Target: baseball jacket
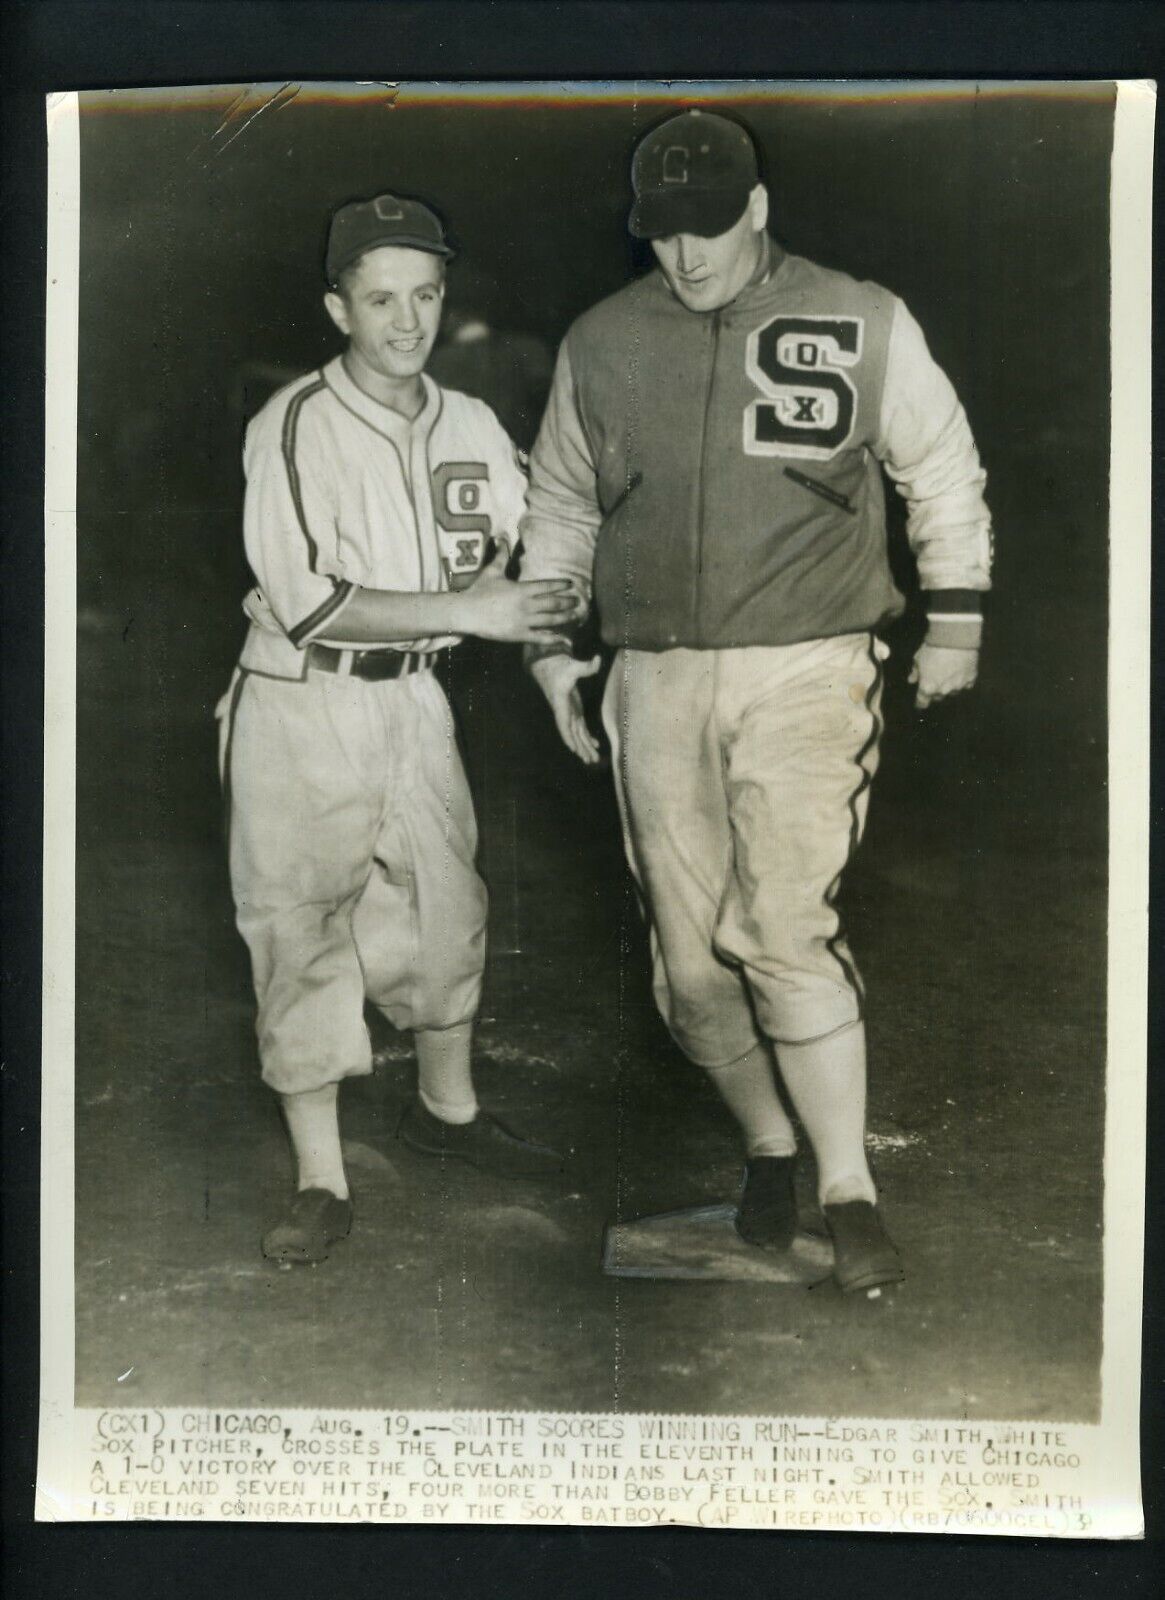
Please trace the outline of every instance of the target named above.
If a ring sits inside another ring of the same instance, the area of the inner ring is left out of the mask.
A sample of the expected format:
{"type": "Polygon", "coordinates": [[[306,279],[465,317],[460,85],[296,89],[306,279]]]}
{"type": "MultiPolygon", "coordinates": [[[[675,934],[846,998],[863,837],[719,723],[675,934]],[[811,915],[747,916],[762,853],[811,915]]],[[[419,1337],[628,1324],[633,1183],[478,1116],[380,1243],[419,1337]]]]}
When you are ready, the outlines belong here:
{"type": "Polygon", "coordinates": [[[985,478],[963,409],[903,302],[886,290],[772,248],[769,274],[719,311],[695,314],[680,304],[657,269],[591,309],[572,325],[559,351],[552,392],[531,460],[523,573],[528,578],[570,576],[597,606],[605,643],[648,650],[779,645],[876,627],[901,612],[904,602],[891,577],[886,551],[883,467],[908,505],[907,530],[928,600],[934,642],[977,643],[979,594],[990,586],[991,522],[983,497],[985,478]]]}

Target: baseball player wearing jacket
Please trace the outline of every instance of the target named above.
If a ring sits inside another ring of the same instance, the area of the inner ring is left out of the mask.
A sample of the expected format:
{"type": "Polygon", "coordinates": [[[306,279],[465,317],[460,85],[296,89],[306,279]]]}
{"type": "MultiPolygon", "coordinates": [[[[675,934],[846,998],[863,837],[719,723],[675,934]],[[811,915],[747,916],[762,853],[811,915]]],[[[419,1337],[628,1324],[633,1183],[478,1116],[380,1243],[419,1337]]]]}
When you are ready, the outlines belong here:
{"type": "Polygon", "coordinates": [[[327,252],[325,308],[347,343],[342,355],[274,395],[246,432],[245,543],[257,584],[244,603],[250,625],[233,683],[220,708],[220,759],[228,814],[230,867],[238,924],[252,957],[263,1078],[279,1095],[295,1159],[298,1188],[285,1217],[263,1237],[263,1254],[282,1263],[319,1261],[352,1224],[352,1206],[339,1139],[338,1084],[373,1069],[363,1006],[369,999],[399,1028],[414,1030],[419,1092],[402,1119],[399,1136],[423,1153],[458,1157],[495,1173],[539,1175],[560,1169],[555,1151],[519,1139],[477,1105],[471,1073],[472,1026],[481,990],[488,902],[475,866],[476,823],[445,696],[431,670],[435,652],[468,633],[495,640],[537,642],[576,610],[564,579],[524,586],[505,578],[503,550],[514,544],[527,482],[514,448],[487,405],[436,385],[422,373],[438,329],[449,248],[437,215],[417,201],[385,195],[341,207],[332,220],[327,252]]]}
{"type": "MultiPolygon", "coordinates": [[[[904,303],[888,291],[785,253],[767,233],[768,201],[747,130],[720,115],[689,111],[649,132],[634,155],[631,233],[651,240],[659,268],[582,315],[565,337],[531,466],[523,573],[532,580],[567,577],[598,611],[603,640],[617,650],[603,700],[628,860],[650,914],[656,1001],[678,1045],[707,1071],[742,1128],[747,1156],[737,1228],[750,1244],[784,1250],[796,1231],[794,1133],[774,1084],[773,1057],[816,1154],[819,1196],[834,1243],[836,1282],[848,1292],[900,1280],[903,1264],[882,1223],[865,1150],[866,1054],[862,985],[835,907],[843,871],[861,836],[879,751],[882,665],[887,653],[877,630],[903,609],[886,558],[883,471],[903,496],[930,623],[912,670],[920,708],[974,684],[992,549],[983,474],[963,410],[904,303]]],[[[577,687],[600,663],[575,660],[566,635],[526,649],[566,745],[586,763],[598,760],[577,687]]]]}

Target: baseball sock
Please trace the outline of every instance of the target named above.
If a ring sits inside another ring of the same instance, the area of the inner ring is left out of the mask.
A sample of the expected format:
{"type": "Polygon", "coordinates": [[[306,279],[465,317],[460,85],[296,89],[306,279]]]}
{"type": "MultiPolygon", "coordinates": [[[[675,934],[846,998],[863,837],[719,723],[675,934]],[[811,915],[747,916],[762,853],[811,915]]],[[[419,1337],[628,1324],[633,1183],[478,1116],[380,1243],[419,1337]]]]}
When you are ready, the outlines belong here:
{"type": "Polygon", "coordinates": [[[866,1044],[864,1024],[858,1021],[824,1037],[801,1043],[776,1043],[778,1063],[791,1098],[814,1149],[818,1171],[818,1197],[821,1204],[859,1200],[876,1201],[876,1192],[865,1154],[866,1044]]]}
{"type": "Polygon", "coordinates": [[[281,1095],[280,1100],[296,1161],[298,1190],[302,1191],[311,1188],[325,1189],[343,1200],[350,1196],[343,1162],[338,1115],[338,1083],[329,1083],[316,1090],[281,1095]]]}
{"type": "Polygon", "coordinates": [[[721,1067],[704,1069],[742,1128],[748,1156],[786,1156],[796,1152],[796,1135],[781,1103],[774,1080],[770,1050],[766,1043],[760,1042],[743,1056],[721,1067]]]}
{"type": "Polygon", "coordinates": [[[472,1079],[471,1059],[473,1023],[467,1022],[448,1029],[419,1030],[414,1034],[418,1063],[418,1092],[421,1102],[431,1114],[450,1124],[466,1124],[473,1121],[479,1109],[472,1079]]]}

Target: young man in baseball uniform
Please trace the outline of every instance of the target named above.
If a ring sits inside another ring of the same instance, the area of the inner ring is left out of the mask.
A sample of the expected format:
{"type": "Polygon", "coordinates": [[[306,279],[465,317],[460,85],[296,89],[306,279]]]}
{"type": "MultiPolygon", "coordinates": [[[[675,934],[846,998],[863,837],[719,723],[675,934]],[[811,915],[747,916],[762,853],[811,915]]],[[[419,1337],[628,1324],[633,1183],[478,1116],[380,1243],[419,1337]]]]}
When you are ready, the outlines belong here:
{"type": "Polygon", "coordinates": [[[251,423],[246,436],[245,544],[257,584],[244,603],[250,624],[237,671],[221,710],[221,764],[228,811],[230,868],[240,930],[250,949],[258,1006],[257,1028],[263,1079],[279,1094],[296,1164],[297,1189],[286,1216],[262,1238],[263,1254],[282,1262],[317,1262],[351,1227],[352,1205],[341,1152],[338,1083],[373,1070],[364,1000],[415,1037],[419,1087],[398,1131],[411,1148],[506,1175],[543,1175],[562,1167],[556,1152],[516,1137],[477,1105],[471,1073],[472,1026],[481,991],[487,908],[485,888],[475,869],[476,822],[446,699],[431,669],[436,653],[465,635],[537,643],[577,609],[566,580],[521,585],[505,577],[506,549],[514,544],[527,482],[513,446],[486,404],[435,385],[423,372],[439,326],[449,248],[438,216],[416,200],[385,195],[341,207],[332,219],[326,257],[326,310],[347,343],[342,355],[277,393],[251,423]]]}
{"type": "MultiPolygon", "coordinates": [[[[977,676],[981,593],[989,587],[991,543],[983,473],[963,410],[905,305],[892,293],[785,253],[767,232],[769,200],[747,130],[722,116],[690,110],[649,132],[633,155],[631,233],[651,241],[659,268],[598,305],[568,330],[532,462],[524,574],[534,580],[569,577],[598,610],[604,641],[618,650],[603,699],[628,858],[650,913],[656,1001],[678,1045],[709,1074],[741,1126],[748,1154],[737,1228],[752,1245],[786,1250],[796,1230],[794,1133],[774,1084],[773,1057],[813,1148],[838,1285],[850,1292],[900,1280],[903,1265],[882,1224],[865,1149],[866,1055],[862,986],[834,905],[843,871],[861,835],[879,747],[882,644],[876,631],[903,609],[887,564],[882,469],[904,498],[930,624],[911,671],[920,708],[971,687],[977,676]]],[[[585,722],[577,683],[600,665],[574,659],[564,637],[528,647],[528,659],[567,746],[587,764],[599,756],[585,722]]]]}

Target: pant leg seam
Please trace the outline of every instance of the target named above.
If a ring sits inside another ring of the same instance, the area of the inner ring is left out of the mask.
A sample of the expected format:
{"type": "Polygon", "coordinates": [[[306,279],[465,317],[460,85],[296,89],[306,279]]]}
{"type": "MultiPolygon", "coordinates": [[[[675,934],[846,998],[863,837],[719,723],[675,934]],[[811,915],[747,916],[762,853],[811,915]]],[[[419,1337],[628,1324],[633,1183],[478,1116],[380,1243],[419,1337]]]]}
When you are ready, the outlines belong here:
{"type": "Polygon", "coordinates": [[[875,637],[872,632],[866,635],[866,652],[874,672],[864,703],[871,718],[870,732],[854,759],[859,771],[858,781],[847,802],[851,820],[849,843],[842,866],[825,895],[826,903],[837,918],[837,929],[826,941],[826,947],[841,968],[847,984],[853,991],[858,1005],[859,1021],[865,1018],[865,994],[854,964],[843,955],[838,946],[846,934],[836,902],[844,873],[852,860],[860,842],[861,828],[857,807],[861,797],[872,785],[874,774],[865,765],[866,758],[877,746],[883,726],[878,710],[883,677],[882,665],[873,646],[875,637]]]}

